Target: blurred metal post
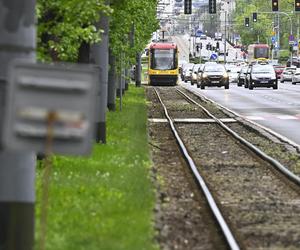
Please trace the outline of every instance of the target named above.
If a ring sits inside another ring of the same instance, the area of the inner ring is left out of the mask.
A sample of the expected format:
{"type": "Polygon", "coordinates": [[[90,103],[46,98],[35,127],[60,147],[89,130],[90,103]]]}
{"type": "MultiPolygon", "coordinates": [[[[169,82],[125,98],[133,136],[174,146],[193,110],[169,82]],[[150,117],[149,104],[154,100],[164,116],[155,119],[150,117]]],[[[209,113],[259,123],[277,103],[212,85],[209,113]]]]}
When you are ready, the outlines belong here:
{"type": "Polygon", "coordinates": [[[104,31],[101,37],[101,42],[91,46],[91,61],[100,67],[100,88],[98,92],[97,110],[100,112],[96,114],[96,142],[106,143],[106,111],[108,96],[108,75],[109,55],[108,51],[109,43],[109,19],[107,15],[101,13],[101,17],[99,23],[96,24],[96,26],[104,31]]]}
{"type": "Polygon", "coordinates": [[[141,66],[142,68],[141,63],[141,54],[139,51],[136,55],[136,66],[135,73],[136,87],[140,87],[141,85],[141,73],[142,69],[141,66]]]}
{"type": "MultiPolygon", "coordinates": [[[[26,150],[18,151],[7,150],[1,146],[2,139],[0,136],[0,235],[0,250],[29,250],[33,249],[34,235],[34,213],[35,191],[34,185],[35,173],[36,157],[34,153],[26,150]]],[[[3,118],[4,116],[5,94],[8,76],[8,66],[12,60],[19,58],[26,58],[35,61],[36,34],[35,23],[35,0],[24,0],[22,1],[14,0],[8,1],[0,1],[0,97],[0,135],[2,132],[3,118]]]]}

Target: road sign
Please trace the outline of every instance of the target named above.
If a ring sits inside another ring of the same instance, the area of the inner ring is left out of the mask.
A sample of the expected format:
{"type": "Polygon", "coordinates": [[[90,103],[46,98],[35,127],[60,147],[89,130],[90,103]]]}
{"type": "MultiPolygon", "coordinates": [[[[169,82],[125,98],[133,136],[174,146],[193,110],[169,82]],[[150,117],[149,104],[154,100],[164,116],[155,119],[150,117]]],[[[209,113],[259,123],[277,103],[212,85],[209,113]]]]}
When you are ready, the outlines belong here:
{"type": "Polygon", "coordinates": [[[294,41],[294,36],[293,35],[289,35],[289,41],[294,41]]]}
{"type": "Polygon", "coordinates": [[[217,60],[218,56],[217,54],[213,53],[212,53],[210,57],[211,60],[217,60]]]}
{"type": "Polygon", "coordinates": [[[8,102],[7,104],[3,138],[4,146],[10,149],[23,150],[32,150],[36,152],[46,152],[46,140],[51,140],[52,152],[57,154],[72,155],[88,154],[91,150],[94,133],[96,98],[95,88],[99,74],[95,67],[91,67],[87,65],[70,65],[66,64],[58,65],[36,64],[31,62],[19,61],[12,64],[9,71],[9,86],[7,98],[8,102]]]}
{"type": "Polygon", "coordinates": [[[271,38],[272,43],[274,44],[276,40],[276,39],[273,35],[271,38]]]}
{"type": "Polygon", "coordinates": [[[290,40],[289,43],[289,45],[294,45],[294,40],[290,40]]]}

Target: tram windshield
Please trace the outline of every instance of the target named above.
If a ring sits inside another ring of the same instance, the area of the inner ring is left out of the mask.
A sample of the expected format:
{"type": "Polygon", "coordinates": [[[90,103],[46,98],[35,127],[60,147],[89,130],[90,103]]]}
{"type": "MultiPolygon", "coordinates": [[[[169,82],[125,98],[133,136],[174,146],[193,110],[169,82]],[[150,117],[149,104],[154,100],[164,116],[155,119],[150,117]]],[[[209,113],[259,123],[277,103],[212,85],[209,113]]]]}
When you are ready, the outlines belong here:
{"type": "Polygon", "coordinates": [[[171,70],[176,69],[177,65],[176,56],[176,50],[174,49],[152,49],[151,52],[151,67],[152,69],[161,70],[171,70]]]}
{"type": "Polygon", "coordinates": [[[269,49],[265,47],[256,47],[254,53],[254,57],[257,58],[268,58],[269,53],[269,49]]]}

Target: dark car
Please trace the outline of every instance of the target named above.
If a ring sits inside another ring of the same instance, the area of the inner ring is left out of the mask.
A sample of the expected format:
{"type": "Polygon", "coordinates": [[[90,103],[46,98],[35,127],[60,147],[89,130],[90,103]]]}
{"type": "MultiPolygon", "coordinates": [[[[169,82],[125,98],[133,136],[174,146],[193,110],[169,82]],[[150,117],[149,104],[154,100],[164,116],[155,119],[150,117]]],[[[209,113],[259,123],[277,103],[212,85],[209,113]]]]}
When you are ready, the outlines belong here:
{"type": "Polygon", "coordinates": [[[251,71],[249,75],[249,89],[251,90],[255,87],[272,87],[273,89],[277,89],[278,87],[278,82],[275,71],[272,65],[261,65],[257,64],[252,66],[251,71]]]}
{"type": "Polygon", "coordinates": [[[247,68],[246,74],[245,78],[244,87],[247,88],[249,87],[250,76],[251,70],[253,65],[249,64],[247,68]]]}
{"type": "Polygon", "coordinates": [[[243,86],[241,85],[245,84],[245,80],[248,66],[247,68],[247,66],[243,66],[239,72],[238,79],[238,80],[237,86],[243,86]]]}
{"type": "MultiPolygon", "coordinates": [[[[292,65],[297,67],[298,69],[300,66],[300,58],[297,57],[293,57],[292,60],[292,65]]],[[[291,62],[290,58],[289,58],[286,63],[286,67],[291,67],[291,62]]]]}
{"type": "Polygon", "coordinates": [[[220,87],[224,86],[226,88],[224,89],[229,89],[229,76],[224,66],[220,64],[214,64],[210,65],[208,64],[209,65],[205,65],[204,69],[201,72],[201,82],[196,86],[202,88],[200,89],[205,89],[205,86],[215,86],[220,87]]]}

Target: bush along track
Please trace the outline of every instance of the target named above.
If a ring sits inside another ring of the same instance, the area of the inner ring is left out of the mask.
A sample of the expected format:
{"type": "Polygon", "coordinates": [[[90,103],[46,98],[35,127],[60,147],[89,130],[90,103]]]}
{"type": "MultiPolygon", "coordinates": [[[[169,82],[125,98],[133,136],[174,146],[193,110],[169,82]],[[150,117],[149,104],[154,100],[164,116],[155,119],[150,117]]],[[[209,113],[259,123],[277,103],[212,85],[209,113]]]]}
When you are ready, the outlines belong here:
{"type": "MultiPolygon", "coordinates": [[[[91,157],[86,158],[80,157],[62,157],[54,156],[49,199],[46,250],[68,250],[131,249],[157,249],[154,239],[153,221],[154,197],[153,187],[149,178],[150,166],[148,151],[146,124],[146,106],[143,89],[130,87],[123,100],[123,112],[108,113],[108,136],[106,145],[95,145],[91,157]]],[[[39,218],[41,201],[40,197],[41,191],[41,180],[43,169],[41,162],[37,172],[37,218],[39,218]]],[[[39,220],[37,220],[37,228],[36,232],[39,232],[39,220]]]]}

